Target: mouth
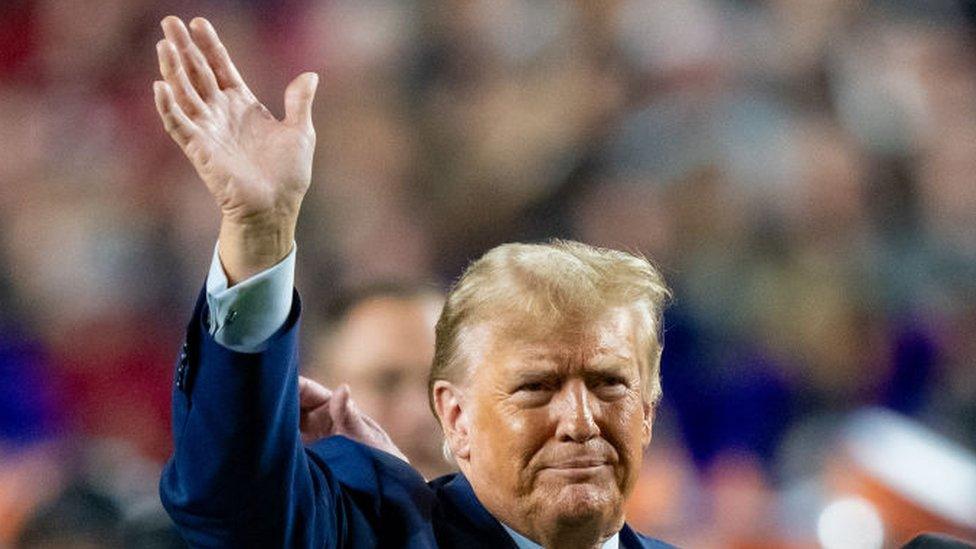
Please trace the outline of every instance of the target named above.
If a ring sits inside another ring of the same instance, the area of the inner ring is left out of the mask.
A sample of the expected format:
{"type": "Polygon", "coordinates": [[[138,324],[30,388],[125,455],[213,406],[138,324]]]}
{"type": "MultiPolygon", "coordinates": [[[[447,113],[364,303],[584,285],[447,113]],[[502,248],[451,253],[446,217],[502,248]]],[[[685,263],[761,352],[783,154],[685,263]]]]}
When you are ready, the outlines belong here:
{"type": "Polygon", "coordinates": [[[605,459],[586,458],[563,461],[546,466],[541,470],[563,476],[576,477],[587,477],[601,472],[609,468],[609,464],[605,459]]]}
{"type": "Polygon", "coordinates": [[[593,458],[574,458],[576,459],[566,460],[549,465],[545,468],[567,469],[582,468],[589,468],[608,464],[605,459],[593,458]]]}

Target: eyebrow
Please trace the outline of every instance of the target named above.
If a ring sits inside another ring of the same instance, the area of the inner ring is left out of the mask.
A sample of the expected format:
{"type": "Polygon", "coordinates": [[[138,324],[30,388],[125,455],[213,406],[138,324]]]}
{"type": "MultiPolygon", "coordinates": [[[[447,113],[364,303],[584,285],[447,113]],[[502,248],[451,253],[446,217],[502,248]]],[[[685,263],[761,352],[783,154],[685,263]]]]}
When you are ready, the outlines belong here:
{"type": "Polygon", "coordinates": [[[517,386],[529,383],[553,383],[559,381],[562,377],[562,373],[553,370],[541,371],[527,372],[523,371],[517,372],[511,377],[510,381],[513,386],[517,386]]]}
{"type": "MultiPolygon", "coordinates": [[[[551,385],[560,385],[565,381],[566,373],[553,368],[548,368],[543,370],[529,371],[517,371],[509,380],[509,386],[512,391],[525,384],[541,383],[551,385]]],[[[611,380],[618,380],[626,383],[631,378],[622,363],[619,366],[615,365],[608,368],[595,369],[588,369],[580,373],[581,378],[588,384],[596,382],[611,380]]]]}

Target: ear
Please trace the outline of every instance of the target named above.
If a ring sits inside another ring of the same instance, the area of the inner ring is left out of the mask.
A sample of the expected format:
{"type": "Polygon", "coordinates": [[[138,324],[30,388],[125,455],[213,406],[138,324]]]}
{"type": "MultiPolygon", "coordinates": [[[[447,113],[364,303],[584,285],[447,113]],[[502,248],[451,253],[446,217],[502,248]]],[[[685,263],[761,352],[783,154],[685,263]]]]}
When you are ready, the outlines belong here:
{"type": "Polygon", "coordinates": [[[652,432],[653,422],[657,403],[644,399],[643,404],[642,438],[642,448],[647,448],[652,438],[652,432]]]}
{"type": "Polygon", "coordinates": [[[642,434],[642,448],[646,449],[652,439],[652,433],[653,423],[657,407],[662,397],[660,375],[660,370],[661,360],[663,353],[663,345],[658,344],[656,349],[651,358],[653,368],[649,368],[650,371],[658,372],[655,382],[655,387],[656,391],[652,392],[645,385],[642,399],[643,411],[642,434]]]}
{"type": "Polygon", "coordinates": [[[463,392],[460,387],[446,380],[437,380],[434,384],[433,391],[434,405],[448,444],[456,460],[468,461],[470,457],[470,428],[469,411],[464,407],[463,392]]]}

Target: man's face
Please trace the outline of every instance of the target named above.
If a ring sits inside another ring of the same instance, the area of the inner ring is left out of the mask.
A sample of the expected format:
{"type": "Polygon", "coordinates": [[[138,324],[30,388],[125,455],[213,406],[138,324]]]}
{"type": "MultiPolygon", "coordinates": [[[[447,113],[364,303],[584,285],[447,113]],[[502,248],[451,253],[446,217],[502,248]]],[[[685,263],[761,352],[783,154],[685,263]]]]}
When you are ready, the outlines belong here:
{"type": "Polygon", "coordinates": [[[434,328],[442,303],[440,297],[433,295],[407,298],[379,297],[368,299],[354,306],[336,331],[323,340],[319,350],[313,375],[332,386],[344,382],[349,384],[352,397],[362,409],[382,426],[415,467],[429,478],[445,472],[449,468],[441,455],[439,429],[427,405],[427,379],[434,350],[434,328]]]}
{"type": "Polygon", "coordinates": [[[533,337],[499,336],[491,328],[475,329],[467,341],[474,368],[464,399],[469,417],[469,459],[460,461],[479,498],[493,514],[524,534],[538,535],[541,530],[593,520],[612,533],[623,523],[622,504],[637,479],[644,447],[650,442],[652,409],[644,397],[640,372],[642,363],[631,311],[618,307],[598,319],[571,326],[562,326],[533,337]]]}

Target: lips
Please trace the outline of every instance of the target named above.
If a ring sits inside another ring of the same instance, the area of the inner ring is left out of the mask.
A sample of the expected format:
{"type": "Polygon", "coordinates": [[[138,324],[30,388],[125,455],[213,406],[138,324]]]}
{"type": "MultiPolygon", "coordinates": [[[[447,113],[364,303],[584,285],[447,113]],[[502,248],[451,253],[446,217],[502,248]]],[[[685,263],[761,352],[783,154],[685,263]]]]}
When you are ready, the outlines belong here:
{"type": "Polygon", "coordinates": [[[572,470],[577,469],[589,469],[603,466],[608,464],[607,460],[603,458],[575,458],[547,465],[545,468],[550,469],[572,470]]]}

